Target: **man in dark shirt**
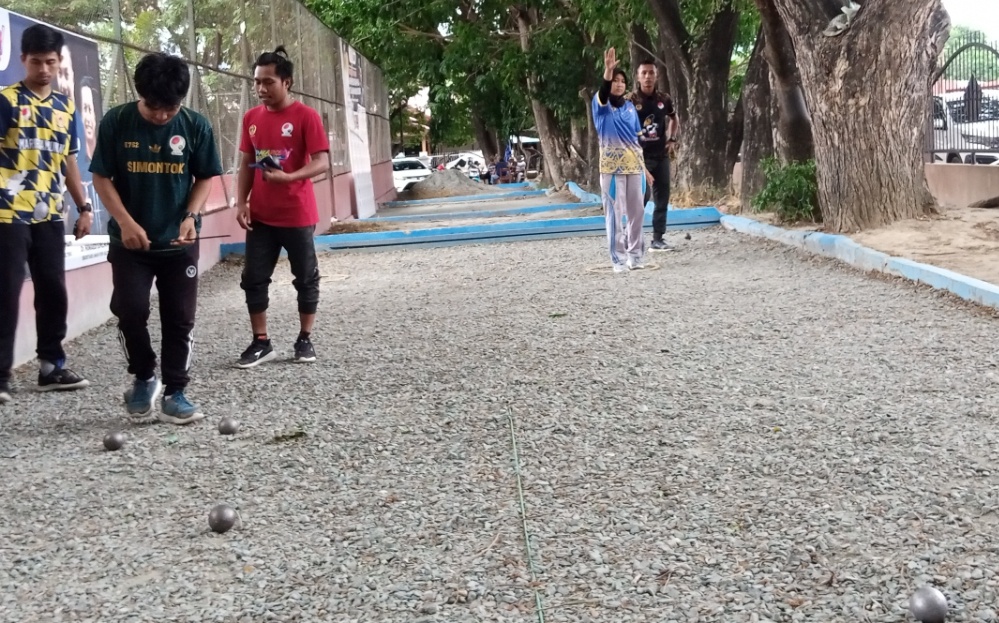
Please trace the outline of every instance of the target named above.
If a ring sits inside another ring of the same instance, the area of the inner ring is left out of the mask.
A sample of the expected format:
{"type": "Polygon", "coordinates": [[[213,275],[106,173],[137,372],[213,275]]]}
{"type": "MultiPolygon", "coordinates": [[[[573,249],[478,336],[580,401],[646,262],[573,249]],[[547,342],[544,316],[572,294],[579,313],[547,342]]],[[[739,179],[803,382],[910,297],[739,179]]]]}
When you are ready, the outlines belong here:
{"type": "Polygon", "coordinates": [[[642,129],[639,139],[643,147],[643,153],[646,167],[653,177],[653,196],[655,205],[653,215],[653,239],[650,249],[656,251],[674,250],[664,239],[670,193],[670,167],[668,150],[669,144],[675,142],[679,127],[679,122],[672,99],[668,94],[661,93],[656,89],[657,71],[655,63],[649,58],[640,63],[637,69],[637,90],[632,94],[631,99],[638,113],[642,129]]]}
{"type": "Polygon", "coordinates": [[[110,213],[108,260],[111,266],[113,286],[110,308],[119,321],[119,338],[125,352],[129,373],[135,376],[132,387],[123,394],[130,419],[144,420],[153,412],[155,399],[161,394],[159,420],[181,426],[205,418],[199,406],[185,396],[193,354],[198,285],[200,214],[207,200],[212,179],[223,172],[212,126],[206,117],[181,105],[190,87],[190,70],[182,59],[164,54],[147,54],[136,66],[133,83],[140,99],[114,107],[105,114],[99,125],[96,148],[90,167],[97,192],[110,213]],[[162,340],[161,381],[155,376],[156,358],[148,328],[151,305],[151,291],[154,281],[158,292],[162,340]]]}

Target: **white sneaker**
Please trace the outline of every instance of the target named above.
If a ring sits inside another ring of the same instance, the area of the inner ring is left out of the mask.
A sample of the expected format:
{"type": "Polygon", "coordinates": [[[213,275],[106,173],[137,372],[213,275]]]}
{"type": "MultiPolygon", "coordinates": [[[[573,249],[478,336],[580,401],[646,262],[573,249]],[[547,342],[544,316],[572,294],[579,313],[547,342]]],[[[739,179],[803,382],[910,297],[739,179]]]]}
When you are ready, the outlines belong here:
{"type": "Polygon", "coordinates": [[[629,270],[634,270],[643,269],[644,265],[640,259],[632,258],[627,259],[627,266],[629,270]]]}
{"type": "Polygon", "coordinates": [[[613,264],[613,272],[617,273],[621,273],[626,271],[626,267],[624,265],[620,264],[613,264]]]}

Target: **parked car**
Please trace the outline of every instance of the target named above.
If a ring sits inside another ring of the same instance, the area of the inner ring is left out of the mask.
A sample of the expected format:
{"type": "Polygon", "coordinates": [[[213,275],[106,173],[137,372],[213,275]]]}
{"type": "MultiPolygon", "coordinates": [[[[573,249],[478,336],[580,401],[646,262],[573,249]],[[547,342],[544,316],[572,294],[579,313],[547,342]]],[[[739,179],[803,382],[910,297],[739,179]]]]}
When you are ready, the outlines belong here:
{"type": "Polygon", "coordinates": [[[445,169],[457,169],[467,174],[470,178],[478,180],[481,176],[482,171],[488,169],[484,158],[474,153],[463,152],[455,155],[444,165],[445,169]]]}
{"type": "MultiPolygon", "coordinates": [[[[993,90],[983,90],[977,120],[973,122],[966,122],[961,124],[963,137],[972,147],[976,152],[972,158],[971,154],[965,157],[965,163],[972,164],[993,164],[999,160],[999,114],[999,91],[993,90]]],[[[952,108],[952,115],[960,122],[964,120],[964,103],[963,99],[948,103],[952,108]]]]}
{"type": "Polygon", "coordinates": [[[970,156],[973,147],[964,139],[961,128],[951,113],[953,98],[948,98],[950,102],[939,96],[933,96],[933,115],[932,158],[933,162],[943,162],[951,164],[958,164],[963,162],[965,158],[970,156]]]}
{"type": "Polygon", "coordinates": [[[976,121],[971,122],[967,120],[963,92],[953,92],[934,97],[933,128],[933,162],[977,164],[992,164],[999,159],[999,91],[983,89],[979,114],[976,121]]]}
{"type": "Polygon", "coordinates": [[[393,160],[393,181],[397,192],[404,192],[408,190],[415,184],[429,177],[432,173],[431,169],[418,158],[410,158],[398,158],[393,160]]]}

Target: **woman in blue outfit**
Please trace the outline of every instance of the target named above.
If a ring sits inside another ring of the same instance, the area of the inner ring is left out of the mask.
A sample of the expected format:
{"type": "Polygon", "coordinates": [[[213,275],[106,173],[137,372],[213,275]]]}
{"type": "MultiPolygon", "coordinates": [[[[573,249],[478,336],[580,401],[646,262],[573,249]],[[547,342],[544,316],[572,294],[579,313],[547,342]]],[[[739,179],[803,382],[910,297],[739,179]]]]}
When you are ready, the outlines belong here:
{"type": "Polygon", "coordinates": [[[637,112],[632,102],[624,97],[627,88],[625,71],[618,69],[615,48],[610,48],[604,53],[605,66],[602,84],[592,103],[593,117],[599,140],[601,189],[605,215],[610,256],[615,273],[642,268],[645,249],[643,231],[645,184],[652,185],[653,180],[645,167],[642,148],[639,142],[641,127],[637,112]],[[623,217],[627,218],[626,224],[622,224],[623,217]]]}

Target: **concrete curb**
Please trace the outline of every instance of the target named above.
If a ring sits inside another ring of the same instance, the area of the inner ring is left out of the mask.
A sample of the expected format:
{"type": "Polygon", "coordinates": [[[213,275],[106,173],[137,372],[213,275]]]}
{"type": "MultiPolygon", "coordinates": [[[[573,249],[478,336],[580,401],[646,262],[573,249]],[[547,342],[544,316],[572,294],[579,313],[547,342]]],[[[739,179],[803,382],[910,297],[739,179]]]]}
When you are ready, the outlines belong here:
{"type": "Polygon", "coordinates": [[[583,190],[579,185],[572,181],[567,182],[567,187],[571,193],[582,201],[588,203],[597,203],[598,205],[602,205],[602,201],[600,196],[583,190]]]}
{"type": "Polygon", "coordinates": [[[438,213],[431,213],[367,218],[366,222],[398,222],[432,220],[485,218],[498,216],[521,215],[599,207],[600,204],[572,203],[552,204],[528,208],[514,208],[487,210],[438,213]]]}
{"type": "MultiPolygon", "coordinates": [[[[447,246],[455,244],[475,244],[493,242],[508,242],[516,240],[534,240],[570,236],[594,236],[605,235],[605,220],[603,216],[556,219],[404,230],[395,230],[346,234],[320,235],[315,238],[316,249],[320,252],[351,250],[369,250],[424,246],[447,246]]],[[[718,225],[721,214],[716,208],[700,208],[671,211],[667,229],[671,231],[682,229],[710,227],[718,225]]],[[[222,257],[245,255],[245,243],[221,244],[222,257]]],[[[644,226],[651,226],[651,216],[646,215],[644,226]]]]}
{"type": "Polygon", "coordinates": [[[963,299],[982,305],[999,309],[999,286],[945,269],[886,254],[861,245],[846,236],[821,233],[788,230],[739,216],[724,215],[719,219],[724,228],[742,233],[765,238],[820,255],[838,260],[864,271],[874,271],[904,278],[949,292],[963,299]]]}
{"type": "Polygon", "coordinates": [[[522,198],[540,196],[544,195],[546,191],[542,190],[513,190],[508,192],[498,193],[490,193],[429,199],[398,201],[385,202],[380,206],[390,208],[434,204],[459,203],[468,203],[472,202],[501,200],[522,198]]]}

